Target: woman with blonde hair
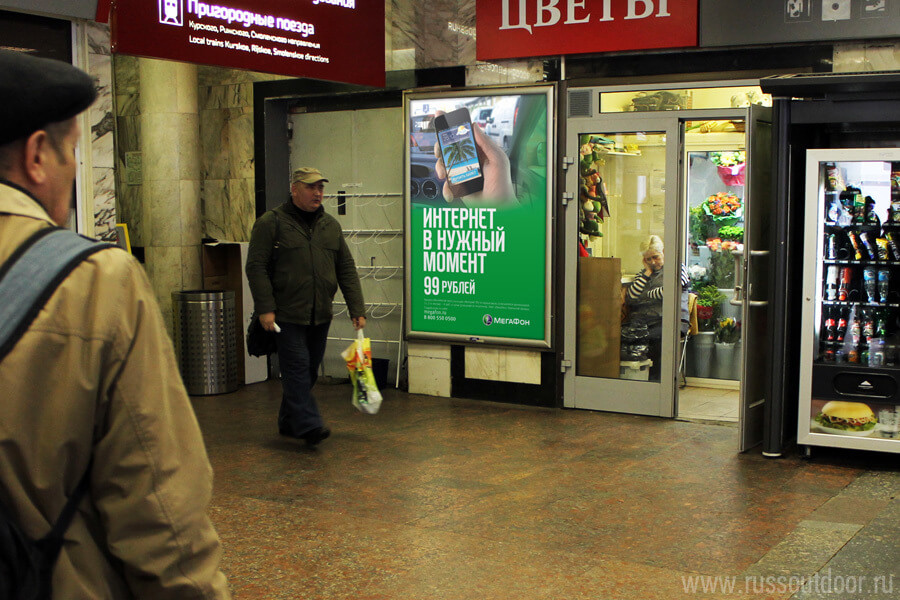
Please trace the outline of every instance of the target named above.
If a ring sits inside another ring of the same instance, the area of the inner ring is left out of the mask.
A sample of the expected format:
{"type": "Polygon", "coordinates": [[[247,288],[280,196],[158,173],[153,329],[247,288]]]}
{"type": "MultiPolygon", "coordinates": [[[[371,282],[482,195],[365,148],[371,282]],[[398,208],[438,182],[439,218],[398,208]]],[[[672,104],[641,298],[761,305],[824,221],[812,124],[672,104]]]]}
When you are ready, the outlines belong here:
{"type": "MultiPolygon", "coordinates": [[[[629,323],[642,323],[648,327],[650,344],[649,358],[653,361],[650,372],[651,378],[659,379],[659,364],[661,351],[662,321],[664,250],[662,239],[656,235],[650,235],[640,246],[644,267],[634,278],[626,290],[625,301],[629,311],[629,323]]],[[[686,269],[681,265],[681,333],[685,334],[689,325],[688,301],[689,279],[686,269]]]]}

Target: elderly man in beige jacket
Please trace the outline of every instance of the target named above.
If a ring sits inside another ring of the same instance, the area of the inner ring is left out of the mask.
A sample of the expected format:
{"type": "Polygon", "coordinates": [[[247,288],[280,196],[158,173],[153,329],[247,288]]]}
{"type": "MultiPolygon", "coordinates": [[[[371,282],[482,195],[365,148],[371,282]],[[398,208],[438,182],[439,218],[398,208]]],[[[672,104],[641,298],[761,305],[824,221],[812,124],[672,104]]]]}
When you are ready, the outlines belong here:
{"type": "MultiPolygon", "coordinates": [[[[219,567],[221,552],[217,535],[205,512],[211,496],[212,474],[198,424],[181,381],[172,348],[142,266],[120,249],[106,249],[89,256],[67,276],[11,351],[0,362],[0,501],[23,531],[36,540],[47,533],[88,468],[88,491],[65,535],[65,543],[52,574],[53,599],[186,598],[229,599],[228,584],[219,567]]],[[[77,163],[75,149],[80,133],[76,118],[96,97],[90,77],[70,65],[0,49],[0,263],[5,263],[29,235],[67,221],[77,163]]]]}

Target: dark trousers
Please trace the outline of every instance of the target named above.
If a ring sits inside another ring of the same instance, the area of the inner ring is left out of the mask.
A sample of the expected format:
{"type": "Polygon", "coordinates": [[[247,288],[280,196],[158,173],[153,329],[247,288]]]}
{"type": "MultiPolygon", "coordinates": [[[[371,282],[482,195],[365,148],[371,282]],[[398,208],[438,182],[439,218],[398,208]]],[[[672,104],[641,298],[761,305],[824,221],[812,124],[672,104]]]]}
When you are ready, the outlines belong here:
{"type": "Polygon", "coordinates": [[[300,436],[309,431],[323,426],[323,421],[311,390],[316,381],[319,367],[324,355],[330,322],[319,325],[299,325],[288,323],[279,323],[281,331],[277,336],[278,344],[279,364],[281,372],[283,393],[278,420],[279,431],[294,436],[300,436]]]}

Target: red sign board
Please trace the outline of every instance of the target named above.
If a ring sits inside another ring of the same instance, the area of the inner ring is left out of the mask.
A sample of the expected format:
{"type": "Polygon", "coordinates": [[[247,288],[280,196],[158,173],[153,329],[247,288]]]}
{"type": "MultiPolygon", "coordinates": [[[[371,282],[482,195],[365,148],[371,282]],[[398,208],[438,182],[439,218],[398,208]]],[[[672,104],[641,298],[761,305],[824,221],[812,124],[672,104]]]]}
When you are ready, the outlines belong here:
{"type": "Polygon", "coordinates": [[[698,45],[698,0],[476,0],[477,59],[484,60],[662,48],[693,47],[698,45]]]}
{"type": "Polygon", "coordinates": [[[113,5],[111,27],[113,52],[287,75],[375,86],[384,86],[384,0],[117,0],[113,5]]]}

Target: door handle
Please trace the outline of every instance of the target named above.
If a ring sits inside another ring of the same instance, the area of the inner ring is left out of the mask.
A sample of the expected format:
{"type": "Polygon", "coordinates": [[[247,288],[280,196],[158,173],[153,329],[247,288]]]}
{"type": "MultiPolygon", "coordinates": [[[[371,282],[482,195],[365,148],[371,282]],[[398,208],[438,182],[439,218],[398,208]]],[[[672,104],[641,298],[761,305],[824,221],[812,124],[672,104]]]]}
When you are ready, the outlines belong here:
{"type": "MultiPolygon", "coordinates": [[[[752,295],[752,283],[747,290],[748,299],[746,304],[750,307],[767,307],[769,303],[763,300],[753,300],[749,299],[752,295]]],[[[749,250],[749,257],[769,257],[770,251],[766,250],[749,250]]],[[[748,273],[747,274],[749,278],[749,263],[747,266],[748,273]]]]}
{"type": "Polygon", "coordinates": [[[733,297],[729,300],[729,304],[733,306],[742,306],[744,299],[744,266],[743,264],[744,254],[742,250],[733,250],[732,254],[734,258],[734,263],[735,281],[733,297]]]}

